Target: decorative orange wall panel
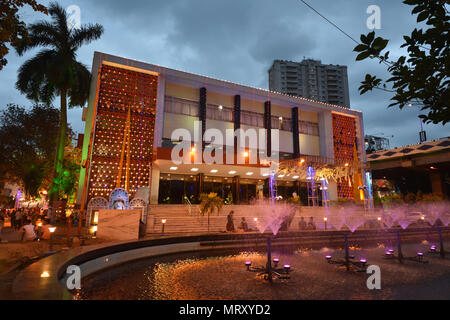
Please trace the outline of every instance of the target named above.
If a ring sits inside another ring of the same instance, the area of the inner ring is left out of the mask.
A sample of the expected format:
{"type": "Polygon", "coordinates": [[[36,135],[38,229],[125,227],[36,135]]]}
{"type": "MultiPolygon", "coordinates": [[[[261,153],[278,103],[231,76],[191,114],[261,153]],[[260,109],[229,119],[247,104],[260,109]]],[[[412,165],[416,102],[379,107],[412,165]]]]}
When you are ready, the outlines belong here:
{"type": "Polygon", "coordinates": [[[125,187],[125,181],[128,180],[128,191],[132,197],[139,187],[150,186],[150,165],[152,160],[158,79],[157,76],[106,65],[101,65],[100,78],[97,109],[88,194],[88,201],[93,197],[107,197],[117,186],[118,181],[121,188],[125,187]],[[119,179],[119,167],[123,167],[122,173],[119,179]],[[129,121],[129,130],[125,129],[129,121]],[[124,135],[130,138],[124,139],[124,135]]]}
{"type": "MultiPolygon", "coordinates": [[[[356,142],[356,124],[354,118],[336,114],[333,114],[333,131],[334,145],[335,159],[339,162],[353,164],[354,150],[356,142]]],[[[353,184],[350,179],[343,180],[337,184],[338,192],[338,198],[353,199],[353,184]]]]}

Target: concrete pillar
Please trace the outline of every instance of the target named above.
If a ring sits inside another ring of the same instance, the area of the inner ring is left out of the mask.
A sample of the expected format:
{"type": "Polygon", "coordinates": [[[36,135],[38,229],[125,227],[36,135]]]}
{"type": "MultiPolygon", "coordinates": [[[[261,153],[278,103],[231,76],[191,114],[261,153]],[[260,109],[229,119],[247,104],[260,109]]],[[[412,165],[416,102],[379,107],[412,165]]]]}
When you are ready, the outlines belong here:
{"type": "Polygon", "coordinates": [[[233,195],[233,204],[238,205],[240,204],[240,176],[235,176],[233,179],[232,191],[233,195]]]}
{"type": "Polygon", "coordinates": [[[153,164],[151,172],[150,194],[150,204],[158,204],[159,191],[160,175],[160,167],[155,164],[153,164]]]}
{"type": "Polygon", "coordinates": [[[162,146],[162,142],[164,129],[164,114],[165,92],[165,88],[166,84],[165,75],[160,74],[158,78],[157,100],[156,109],[155,119],[154,138],[154,149],[162,146]]]}
{"type": "Polygon", "coordinates": [[[430,181],[433,195],[434,194],[444,194],[442,179],[440,172],[430,173],[430,181]]]}
{"type": "Polygon", "coordinates": [[[328,158],[334,158],[334,151],[333,132],[333,128],[332,115],[331,111],[324,111],[319,113],[319,132],[320,156],[328,158]]]}
{"type": "Polygon", "coordinates": [[[329,200],[332,201],[336,201],[338,200],[337,183],[334,181],[329,181],[328,188],[328,192],[329,200]]]}

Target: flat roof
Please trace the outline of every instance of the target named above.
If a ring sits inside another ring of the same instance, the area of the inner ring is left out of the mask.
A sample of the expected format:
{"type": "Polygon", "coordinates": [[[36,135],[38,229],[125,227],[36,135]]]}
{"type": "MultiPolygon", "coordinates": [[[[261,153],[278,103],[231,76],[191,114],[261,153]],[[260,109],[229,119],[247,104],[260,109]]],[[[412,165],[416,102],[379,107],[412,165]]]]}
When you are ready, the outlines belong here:
{"type": "Polygon", "coordinates": [[[426,142],[421,144],[409,145],[401,147],[394,148],[389,150],[384,150],[372,153],[367,155],[367,160],[370,162],[397,158],[406,156],[417,155],[434,152],[441,151],[448,149],[450,150],[450,137],[440,139],[426,142]]]}
{"type": "MultiPolygon", "coordinates": [[[[177,82],[180,84],[197,88],[209,85],[215,87],[215,89],[224,88],[228,91],[232,91],[236,94],[244,95],[248,99],[255,98],[255,94],[259,101],[270,101],[275,104],[280,104],[284,106],[293,108],[301,105],[307,109],[316,109],[329,110],[334,112],[356,117],[362,117],[361,111],[301,97],[293,96],[282,93],[261,88],[253,87],[228,81],[169,68],[122,57],[112,55],[96,51],[94,54],[94,66],[92,71],[94,72],[95,64],[96,60],[103,64],[113,64],[118,67],[122,66],[136,71],[151,72],[166,76],[167,81],[175,83],[182,78],[183,82],[177,82]]],[[[220,89],[218,93],[229,94],[229,92],[220,92],[220,89]]],[[[311,111],[318,111],[316,110],[308,110],[311,111]]]]}

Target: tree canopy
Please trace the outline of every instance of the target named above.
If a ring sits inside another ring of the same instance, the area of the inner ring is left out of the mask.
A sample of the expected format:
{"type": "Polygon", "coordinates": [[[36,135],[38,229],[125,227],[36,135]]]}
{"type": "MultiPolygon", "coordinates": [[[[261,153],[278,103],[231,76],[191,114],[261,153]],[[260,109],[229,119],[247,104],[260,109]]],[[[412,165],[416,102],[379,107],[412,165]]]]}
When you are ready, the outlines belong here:
{"type": "Polygon", "coordinates": [[[51,104],[56,97],[60,96],[59,136],[57,142],[52,145],[57,147],[54,169],[54,178],[52,186],[49,191],[50,200],[57,200],[57,196],[64,188],[61,184],[63,172],[64,156],[67,136],[66,132],[67,124],[67,107],[83,106],[88,99],[90,86],[91,74],[87,67],[77,60],[77,50],[82,46],[100,38],[103,32],[103,27],[98,24],[91,24],[83,25],[78,28],[68,26],[68,14],[58,3],[54,2],[49,5],[48,13],[51,17],[51,21],[39,21],[28,26],[29,34],[29,41],[24,41],[16,48],[18,55],[35,48],[42,48],[35,56],[24,62],[18,71],[18,79],[15,87],[29,99],[47,104],[51,104]]]}
{"type": "Polygon", "coordinates": [[[400,46],[407,49],[408,55],[399,57],[396,61],[390,60],[390,52],[385,50],[389,41],[380,37],[376,37],[375,32],[371,32],[366,35],[361,35],[361,43],[355,47],[354,51],[359,52],[356,61],[364,60],[368,58],[378,59],[380,64],[385,65],[391,77],[386,80],[367,74],[359,89],[361,95],[376,88],[393,93],[392,102],[389,107],[397,106],[401,109],[407,106],[419,106],[425,113],[419,116],[424,122],[436,124],[440,123],[445,124],[450,121],[450,93],[449,89],[450,79],[450,18],[448,8],[449,0],[406,0],[402,2],[413,7],[412,14],[417,14],[417,23],[425,23],[426,28],[414,29],[411,34],[403,37],[405,42],[400,46]]]}
{"type": "Polygon", "coordinates": [[[7,63],[6,55],[9,53],[8,43],[13,47],[18,47],[22,41],[29,42],[28,31],[24,22],[20,18],[18,12],[20,8],[26,5],[31,6],[34,11],[47,14],[47,8],[39,3],[35,0],[2,0],[0,3],[0,71],[7,63]]]}
{"type": "MultiPolygon", "coordinates": [[[[0,180],[7,180],[14,181],[24,186],[26,193],[31,196],[36,196],[41,188],[48,188],[51,180],[53,166],[55,155],[55,143],[58,137],[58,128],[55,124],[59,119],[59,110],[53,107],[39,104],[35,105],[29,110],[17,105],[10,104],[0,113],[0,180]]],[[[73,167],[73,163],[80,162],[74,154],[67,153],[64,167],[69,172],[65,180],[73,179],[73,175],[76,174],[76,168],[73,167]]],[[[71,146],[72,130],[68,128],[69,133],[66,145],[68,149],[74,149],[71,146]]],[[[68,194],[74,191],[67,187],[68,194]]]]}

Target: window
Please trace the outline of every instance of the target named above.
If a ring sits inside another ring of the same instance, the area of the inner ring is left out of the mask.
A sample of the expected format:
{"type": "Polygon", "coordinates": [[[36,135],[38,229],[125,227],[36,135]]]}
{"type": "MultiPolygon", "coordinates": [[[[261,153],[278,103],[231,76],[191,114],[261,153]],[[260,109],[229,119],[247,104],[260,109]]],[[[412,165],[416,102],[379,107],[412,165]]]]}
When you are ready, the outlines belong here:
{"type": "Polygon", "coordinates": [[[199,115],[199,103],[197,102],[183,99],[167,96],[165,98],[165,112],[169,113],[178,114],[189,115],[187,116],[198,117],[199,115]]]}
{"type": "Polygon", "coordinates": [[[299,133],[309,135],[319,136],[319,128],[317,123],[313,123],[305,121],[299,121],[299,133]]]}
{"type": "Polygon", "coordinates": [[[206,118],[209,119],[214,120],[218,120],[232,122],[234,121],[234,113],[232,108],[230,108],[222,106],[221,107],[217,105],[208,104],[207,107],[206,114],[206,118]]]}
{"type": "Polygon", "coordinates": [[[272,116],[271,122],[272,128],[273,129],[278,129],[280,130],[292,132],[292,119],[288,118],[282,118],[282,120],[280,120],[280,117],[276,116],[272,116]]]}
{"type": "Polygon", "coordinates": [[[248,125],[248,126],[264,128],[264,116],[265,115],[254,112],[248,111],[241,111],[241,124],[248,125]]]}

